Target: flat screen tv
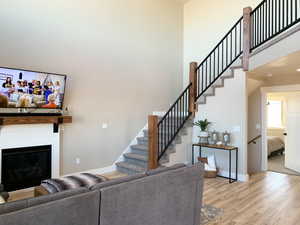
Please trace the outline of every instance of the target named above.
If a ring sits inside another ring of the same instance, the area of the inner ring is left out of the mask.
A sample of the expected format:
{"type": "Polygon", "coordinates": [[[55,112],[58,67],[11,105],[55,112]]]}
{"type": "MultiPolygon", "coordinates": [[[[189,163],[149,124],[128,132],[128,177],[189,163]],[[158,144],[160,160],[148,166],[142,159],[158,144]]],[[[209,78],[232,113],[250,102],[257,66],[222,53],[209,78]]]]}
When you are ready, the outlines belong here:
{"type": "Polygon", "coordinates": [[[33,111],[37,109],[40,112],[45,112],[45,110],[51,111],[50,112],[54,110],[58,111],[62,109],[64,97],[66,81],[66,75],[55,74],[53,73],[31,71],[27,70],[19,69],[15,69],[0,67],[0,113],[7,112],[21,112],[17,109],[22,109],[25,111],[33,111]]]}

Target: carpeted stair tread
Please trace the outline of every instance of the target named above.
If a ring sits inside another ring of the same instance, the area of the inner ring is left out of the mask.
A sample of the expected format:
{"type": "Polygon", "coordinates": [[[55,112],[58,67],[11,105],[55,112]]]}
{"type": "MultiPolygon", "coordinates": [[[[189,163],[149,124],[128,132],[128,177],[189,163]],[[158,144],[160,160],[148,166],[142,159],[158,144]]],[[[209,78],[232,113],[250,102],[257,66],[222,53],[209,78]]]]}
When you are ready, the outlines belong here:
{"type": "Polygon", "coordinates": [[[135,165],[127,163],[128,162],[119,162],[115,164],[118,165],[116,166],[127,169],[128,170],[132,171],[136,173],[141,173],[146,171],[145,168],[144,168],[140,166],[135,165]]]}
{"type": "Polygon", "coordinates": [[[148,146],[146,145],[142,145],[138,144],[136,145],[132,145],[131,148],[133,149],[137,149],[143,151],[147,151],[148,153],[148,146]]]}
{"type": "Polygon", "coordinates": [[[134,160],[138,160],[146,162],[148,161],[148,157],[145,155],[138,154],[132,153],[126,153],[123,155],[127,158],[134,159],[134,160]]]}

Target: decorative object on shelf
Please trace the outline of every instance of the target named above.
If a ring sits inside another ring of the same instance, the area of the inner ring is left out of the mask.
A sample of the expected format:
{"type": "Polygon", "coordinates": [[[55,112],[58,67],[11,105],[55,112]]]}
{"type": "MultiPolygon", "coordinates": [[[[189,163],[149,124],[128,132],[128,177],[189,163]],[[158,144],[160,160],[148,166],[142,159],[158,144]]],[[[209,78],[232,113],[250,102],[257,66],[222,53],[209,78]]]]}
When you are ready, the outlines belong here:
{"type": "Polygon", "coordinates": [[[231,140],[230,139],[230,135],[226,130],[223,134],[223,142],[226,147],[230,142],[231,140]]]}
{"type": "Polygon", "coordinates": [[[198,120],[198,121],[194,123],[194,125],[200,127],[201,131],[199,135],[199,143],[208,143],[208,140],[209,134],[207,130],[208,127],[211,123],[206,119],[204,120],[198,120]]]}
{"type": "Polygon", "coordinates": [[[213,131],[211,134],[211,140],[212,144],[217,144],[219,137],[219,133],[217,131],[213,131]]]}

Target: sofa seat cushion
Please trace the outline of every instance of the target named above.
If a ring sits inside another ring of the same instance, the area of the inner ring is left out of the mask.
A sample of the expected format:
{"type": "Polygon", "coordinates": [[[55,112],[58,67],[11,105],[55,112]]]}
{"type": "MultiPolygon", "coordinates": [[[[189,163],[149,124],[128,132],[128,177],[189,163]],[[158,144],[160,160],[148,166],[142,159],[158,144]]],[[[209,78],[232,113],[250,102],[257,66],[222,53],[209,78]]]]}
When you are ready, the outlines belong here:
{"type": "Polygon", "coordinates": [[[50,179],[42,181],[41,186],[47,190],[50,194],[59,192],[67,190],[75,189],[81,187],[85,187],[89,188],[94,185],[108,180],[105,176],[95,175],[87,173],[80,173],[82,174],[71,176],[67,176],[62,178],[56,179],[50,179]]]}

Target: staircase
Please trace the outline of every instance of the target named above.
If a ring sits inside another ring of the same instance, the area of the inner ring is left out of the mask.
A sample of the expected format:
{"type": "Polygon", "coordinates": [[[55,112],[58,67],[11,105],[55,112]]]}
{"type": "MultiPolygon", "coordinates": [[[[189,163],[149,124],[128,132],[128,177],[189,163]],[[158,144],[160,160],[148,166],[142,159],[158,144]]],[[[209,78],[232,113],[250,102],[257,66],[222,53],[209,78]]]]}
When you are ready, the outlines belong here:
{"type": "MultiPolygon", "coordinates": [[[[148,167],[148,163],[149,147],[148,149],[149,141],[149,130],[144,128],[142,137],[137,137],[136,140],[137,144],[130,146],[130,152],[123,154],[124,161],[116,163],[117,170],[122,173],[128,174],[132,174],[141,173],[147,171],[148,167]]],[[[181,144],[182,140],[181,137],[187,134],[187,129],[183,128],[169,147],[165,155],[161,158],[159,162],[161,166],[168,163],[170,154],[176,153],[176,145],[181,144]]],[[[192,126],[191,121],[185,125],[187,126],[192,126]]],[[[173,123],[168,123],[171,130],[171,128],[173,123]]],[[[168,135],[168,133],[165,134],[168,135]]]]}
{"type": "Polygon", "coordinates": [[[249,67],[249,63],[250,55],[253,51],[300,22],[300,0],[263,0],[253,11],[250,7],[244,8],[243,15],[234,25],[224,37],[200,64],[199,66],[194,62],[190,64],[190,77],[189,84],[163,117],[150,115],[148,119],[148,129],[144,130],[142,137],[137,138],[137,144],[130,147],[130,152],[123,154],[124,161],[116,163],[117,169],[121,172],[129,174],[139,173],[162,166],[168,162],[170,154],[176,153],[176,145],[180,143],[182,135],[185,135],[185,127],[192,126],[192,122],[199,107],[207,102],[208,98],[215,96],[217,88],[224,88],[225,80],[234,78],[234,70],[242,68],[247,71],[249,67]]]}

